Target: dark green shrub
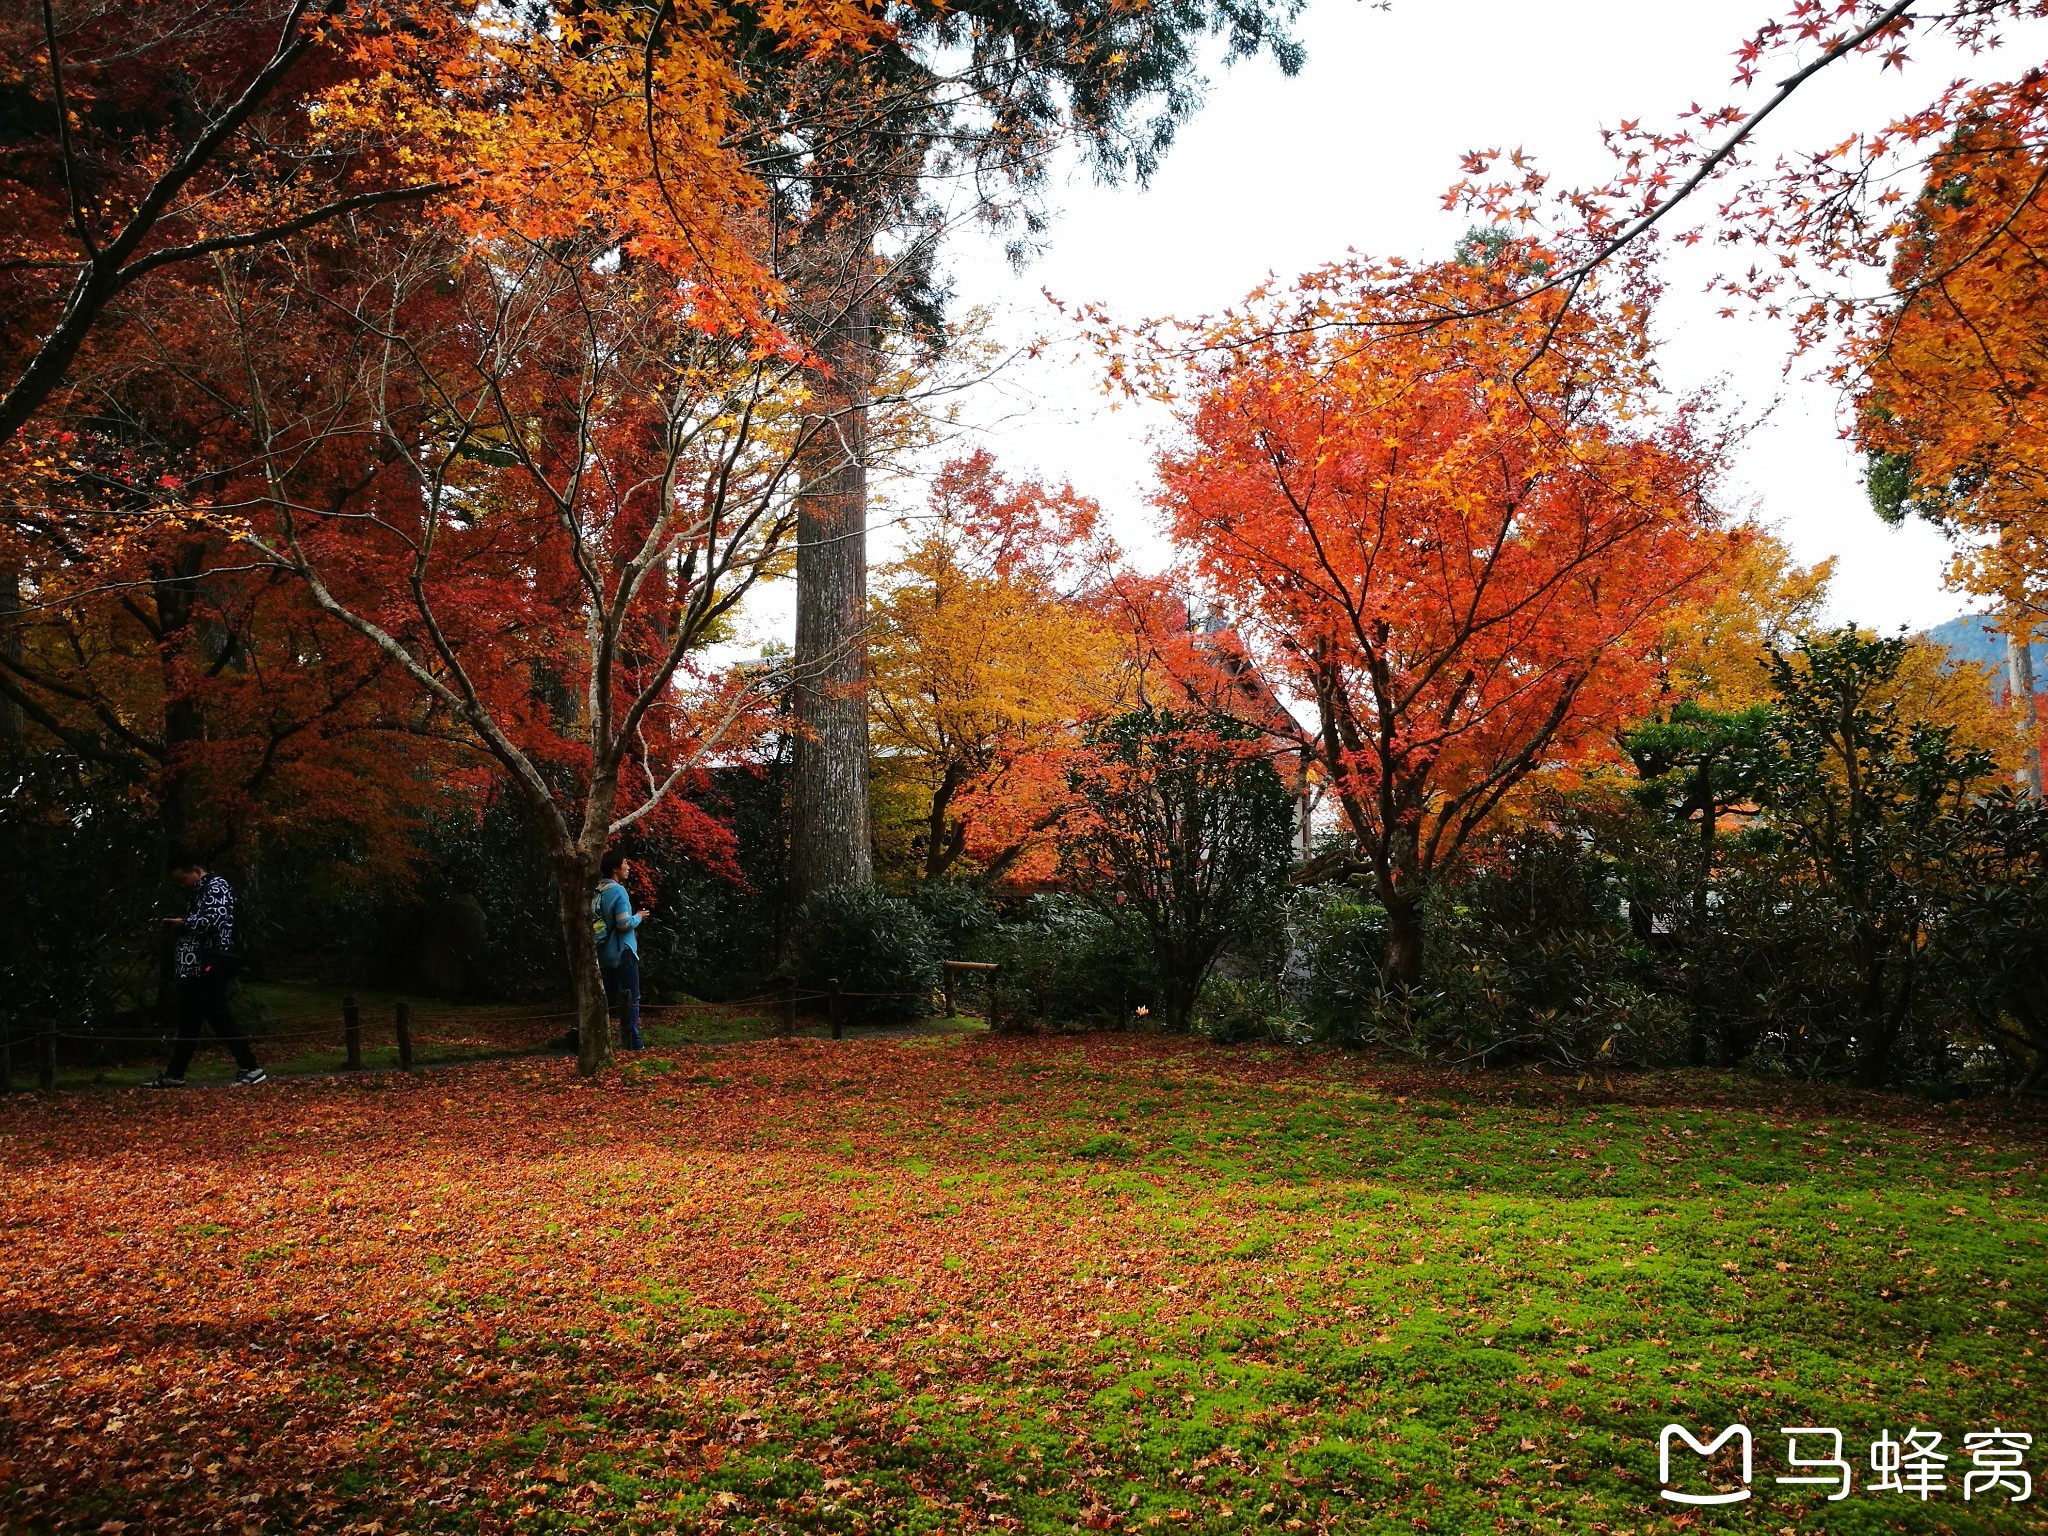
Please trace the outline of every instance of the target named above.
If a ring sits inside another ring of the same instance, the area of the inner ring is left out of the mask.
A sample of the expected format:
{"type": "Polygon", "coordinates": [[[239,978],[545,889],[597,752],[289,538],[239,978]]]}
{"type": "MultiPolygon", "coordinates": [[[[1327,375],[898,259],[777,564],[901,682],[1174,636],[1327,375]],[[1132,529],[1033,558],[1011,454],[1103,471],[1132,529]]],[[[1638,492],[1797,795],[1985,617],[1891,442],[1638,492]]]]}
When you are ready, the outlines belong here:
{"type": "Polygon", "coordinates": [[[1492,1064],[1537,1059],[1582,1067],[1676,1061],[1683,1050],[1683,1010],[1658,993],[1661,981],[1652,949],[1637,942],[1629,924],[1623,876],[1575,827],[1525,828],[1484,848],[1475,868],[1437,897],[1425,1024],[1432,1049],[1454,1059],[1492,1064]]]}
{"type": "Polygon", "coordinates": [[[1079,894],[1126,931],[1141,936],[1151,947],[1162,1023],[1171,1028],[1189,1028],[1196,999],[1222,953],[1263,925],[1279,896],[1290,861],[1295,807],[1257,730],[1227,714],[1143,709],[1089,727],[1086,753],[1070,780],[1085,812],[1073,821],[1061,850],[1063,868],[1079,894]]]}
{"type": "Polygon", "coordinates": [[[1304,1013],[1319,1035],[1337,1041],[1363,1039],[1369,1021],[1381,1011],[1387,912],[1358,887],[1335,884],[1297,893],[1287,915],[1293,950],[1288,958],[1287,980],[1301,1002],[1304,1013]]]}
{"type": "Polygon", "coordinates": [[[795,920],[794,968],[796,984],[809,991],[827,991],[835,977],[843,995],[842,1016],[848,1022],[871,1023],[899,1022],[926,1016],[931,1010],[931,994],[939,982],[940,943],[932,923],[909,902],[868,886],[819,893],[805,901],[795,920]]]}
{"type": "MultiPolygon", "coordinates": [[[[0,998],[17,1041],[51,1025],[64,1034],[59,1046],[66,1060],[109,1060],[154,1048],[115,1038],[151,1034],[169,945],[161,918],[184,910],[185,895],[170,885],[163,872],[161,833],[118,785],[80,781],[55,756],[0,763],[0,910],[6,913],[0,951],[0,998]]],[[[24,1071],[25,1054],[15,1055],[15,1072],[24,1071]]]]}
{"type": "Polygon", "coordinates": [[[945,880],[920,882],[912,891],[910,901],[931,925],[943,959],[984,960],[1001,923],[1000,911],[981,888],[967,883],[945,880]]]}
{"type": "Polygon", "coordinates": [[[1974,1026],[1960,1065],[1976,1065],[1969,1058],[1990,1056],[2006,1080],[2026,1092],[2048,1083],[2048,805],[2003,787],[1966,810],[1958,841],[1964,851],[1952,864],[1950,901],[1936,937],[1936,979],[1974,1026]]]}
{"type": "Polygon", "coordinates": [[[1289,996],[1276,984],[1261,980],[1250,980],[1219,973],[1212,974],[1197,1001],[1194,1017],[1194,1029],[1220,1044],[1264,1042],[1305,1043],[1312,1035],[1289,996]]]}
{"type": "Polygon", "coordinates": [[[1380,1045],[1470,1065],[1541,1061],[1591,1068],[1671,1060],[1682,1049],[1683,1011],[1665,992],[1655,954],[1631,930],[1624,873],[1574,827],[1527,828],[1481,847],[1472,864],[1430,893],[1423,985],[1410,994],[1392,995],[1381,986],[1386,914],[1364,891],[1342,886],[1297,897],[1291,923],[1296,946],[1291,978],[1319,1035],[1336,1041],[1380,1045]]]}
{"type": "Polygon", "coordinates": [[[1947,1022],[1926,1017],[1927,967],[1952,871],[1967,859],[1967,808],[1989,788],[1996,767],[1992,753],[1962,744],[1955,727],[1912,717],[1891,694],[1910,650],[1905,637],[1868,638],[1847,627],[1826,635],[1803,638],[1794,654],[1770,653],[1767,659],[1775,694],[1770,715],[1775,747],[1759,797],[1769,819],[1806,858],[1806,881],[1839,908],[1857,983],[1845,999],[1854,1010],[1855,1076],[1866,1087],[1947,1074],[1947,1022]]]}
{"type": "Polygon", "coordinates": [[[1014,920],[1004,923],[990,939],[987,957],[1000,962],[1004,1014],[1053,1023],[1080,1023],[1127,1028],[1157,1009],[1158,988],[1150,946],[1088,905],[1063,893],[1034,896],[1014,920]]]}

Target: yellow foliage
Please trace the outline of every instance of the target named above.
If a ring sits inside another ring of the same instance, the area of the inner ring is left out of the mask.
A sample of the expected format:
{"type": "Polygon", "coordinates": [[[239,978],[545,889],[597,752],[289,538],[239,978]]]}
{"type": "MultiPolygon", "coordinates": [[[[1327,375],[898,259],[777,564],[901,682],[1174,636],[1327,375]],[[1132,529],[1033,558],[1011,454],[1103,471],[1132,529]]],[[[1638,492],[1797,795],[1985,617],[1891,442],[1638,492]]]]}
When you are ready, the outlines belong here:
{"type": "Polygon", "coordinates": [[[2011,773],[2021,764],[2025,748],[2019,713],[2002,702],[1995,671],[1980,664],[1955,659],[1944,645],[1917,639],[1910,644],[1899,673],[1888,695],[1906,720],[1954,728],[1956,745],[1990,752],[2001,768],[2011,773]]]}
{"type": "Polygon", "coordinates": [[[1061,585],[1061,576],[1075,549],[1093,533],[1093,506],[1067,492],[1049,494],[1032,485],[1014,491],[978,455],[943,478],[941,524],[884,570],[872,616],[870,701],[876,751],[890,766],[880,777],[892,783],[925,876],[942,875],[962,857],[1009,874],[1043,840],[1065,799],[1065,760],[1079,722],[1099,712],[1113,696],[1120,650],[1104,618],[1061,585]]]}
{"type": "Polygon", "coordinates": [[[1665,635],[1666,687],[1672,695],[1718,710],[1733,712],[1768,700],[1770,680],[1762,660],[1767,647],[1787,645],[1794,636],[1817,626],[1835,565],[1832,557],[1805,568],[1796,564],[1783,540],[1752,524],[1734,530],[1732,549],[1717,581],[1702,596],[1687,603],[1674,618],[1665,635]]]}

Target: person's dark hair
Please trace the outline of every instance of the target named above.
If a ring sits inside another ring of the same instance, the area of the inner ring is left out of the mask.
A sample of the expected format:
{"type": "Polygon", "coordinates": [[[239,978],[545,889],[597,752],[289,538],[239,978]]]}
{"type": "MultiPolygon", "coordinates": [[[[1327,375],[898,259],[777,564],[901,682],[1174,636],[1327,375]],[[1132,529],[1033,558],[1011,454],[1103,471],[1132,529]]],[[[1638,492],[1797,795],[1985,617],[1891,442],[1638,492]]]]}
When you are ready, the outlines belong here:
{"type": "Polygon", "coordinates": [[[613,848],[603,855],[599,865],[601,877],[610,878],[615,874],[619,866],[629,858],[629,853],[621,848],[613,848]]]}
{"type": "Polygon", "coordinates": [[[206,867],[204,860],[190,849],[174,849],[167,856],[166,867],[169,872],[204,871],[206,867]]]}

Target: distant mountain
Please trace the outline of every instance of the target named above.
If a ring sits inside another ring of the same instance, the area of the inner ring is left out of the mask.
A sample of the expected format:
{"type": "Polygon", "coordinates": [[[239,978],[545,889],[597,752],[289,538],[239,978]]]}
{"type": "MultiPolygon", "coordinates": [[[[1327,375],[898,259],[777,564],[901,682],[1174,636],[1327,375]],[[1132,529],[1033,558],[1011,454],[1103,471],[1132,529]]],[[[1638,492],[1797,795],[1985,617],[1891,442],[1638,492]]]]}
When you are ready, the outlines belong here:
{"type": "Polygon", "coordinates": [[[1965,614],[1923,632],[1921,638],[1945,646],[1957,660],[1974,662],[1994,668],[2002,677],[2006,662],[2006,646],[2003,634],[1996,626],[1993,616],[1978,614],[1965,614]]]}

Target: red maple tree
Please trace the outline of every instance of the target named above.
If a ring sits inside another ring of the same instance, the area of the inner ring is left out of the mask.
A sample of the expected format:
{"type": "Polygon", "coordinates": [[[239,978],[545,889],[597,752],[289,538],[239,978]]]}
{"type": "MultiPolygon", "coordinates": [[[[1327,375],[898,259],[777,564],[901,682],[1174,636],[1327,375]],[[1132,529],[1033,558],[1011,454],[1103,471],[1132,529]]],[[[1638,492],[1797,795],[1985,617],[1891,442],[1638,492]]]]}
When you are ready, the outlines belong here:
{"type": "Polygon", "coordinates": [[[1309,275],[1290,294],[1258,297],[1147,364],[1148,383],[1179,394],[1185,439],[1161,457],[1159,499],[1198,579],[1232,611],[1249,655],[1276,686],[1308,702],[1314,721],[1301,732],[1388,911],[1387,978],[1401,987],[1422,976],[1423,901],[1434,874],[1462,851],[1519,782],[1541,767],[1598,751],[1650,688],[1660,622],[1714,564],[1713,456],[1695,403],[1658,414],[1646,325],[1649,294],[1638,289],[1515,305],[1490,319],[1386,326],[1390,317],[1484,311],[1550,254],[1525,242],[1471,244],[1461,260],[1422,268],[1351,261],[1309,275]]]}

